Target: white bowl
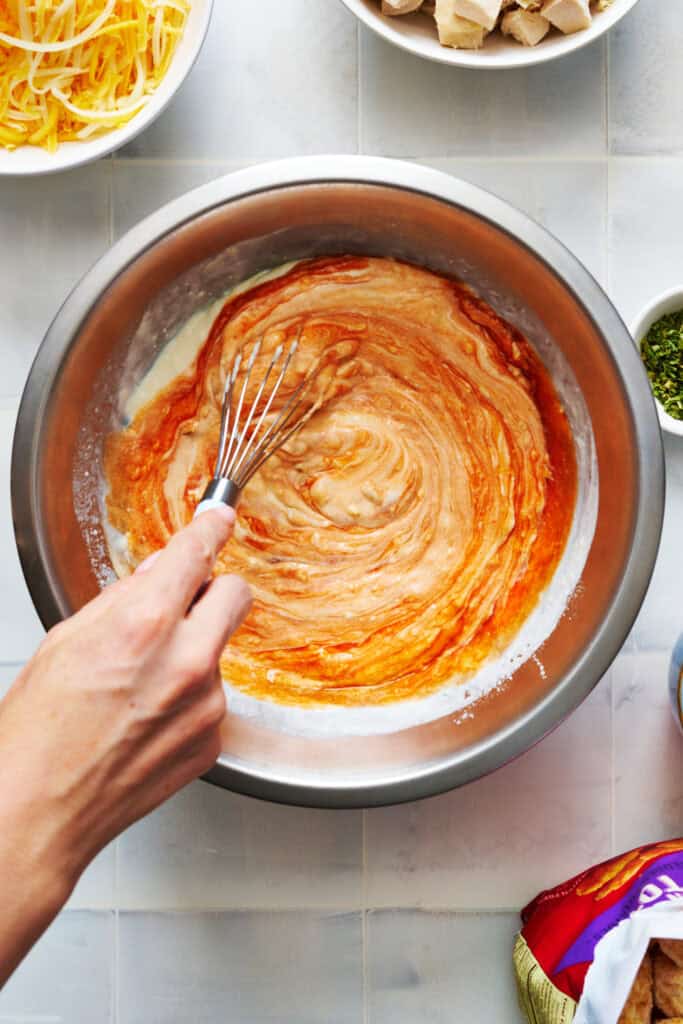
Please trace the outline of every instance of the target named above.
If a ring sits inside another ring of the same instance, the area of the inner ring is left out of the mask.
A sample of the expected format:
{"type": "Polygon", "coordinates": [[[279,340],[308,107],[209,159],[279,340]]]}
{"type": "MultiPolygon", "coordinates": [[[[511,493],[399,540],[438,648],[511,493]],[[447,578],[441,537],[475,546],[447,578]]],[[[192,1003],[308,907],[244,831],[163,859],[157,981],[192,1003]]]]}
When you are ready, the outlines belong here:
{"type": "Polygon", "coordinates": [[[487,39],[483,48],[477,51],[455,49],[441,46],[438,40],[435,21],[421,14],[398,16],[382,16],[379,0],[342,0],[346,7],[366,25],[383,38],[397,46],[424,58],[461,67],[492,69],[506,69],[542,63],[573,52],[594,41],[615,24],[636,4],[639,0],[615,0],[611,7],[594,17],[591,28],[567,36],[553,32],[536,47],[526,47],[497,32],[487,39]]]}
{"type": "MultiPolygon", "coordinates": [[[[631,333],[636,345],[639,350],[641,341],[651,327],[662,315],[683,310],[683,287],[679,287],[660,294],[646,306],[632,324],[631,333]]],[[[683,421],[675,419],[668,415],[660,403],[655,398],[660,425],[663,430],[675,435],[683,436],[683,421]]]]}
{"type": "Polygon", "coordinates": [[[55,153],[50,153],[37,146],[22,146],[12,152],[0,147],[0,176],[34,176],[63,171],[98,159],[121,147],[132,140],[158,117],[168,104],[191,70],[199,54],[208,30],[214,0],[193,0],[183,36],[174,55],[170,66],[158,89],[146,105],[124,126],[92,139],[79,142],[63,143],[55,153]]]}

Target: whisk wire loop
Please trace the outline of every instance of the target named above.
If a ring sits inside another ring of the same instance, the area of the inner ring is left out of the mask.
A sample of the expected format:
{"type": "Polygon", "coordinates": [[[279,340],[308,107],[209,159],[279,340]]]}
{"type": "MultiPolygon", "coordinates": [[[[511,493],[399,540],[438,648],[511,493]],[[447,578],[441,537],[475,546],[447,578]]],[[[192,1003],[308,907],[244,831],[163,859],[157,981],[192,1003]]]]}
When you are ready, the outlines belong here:
{"type": "MultiPolygon", "coordinates": [[[[226,475],[233,477],[237,475],[246,457],[257,442],[258,436],[264,421],[269,412],[275,397],[285,376],[289,364],[297,346],[296,340],[291,347],[280,370],[278,378],[267,399],[255,426],[238,458],[226,469],[226,475]]],[[[250,412],[242,432],[240,442],[242,443],[247,436],[251,422],[257,409],[268,380],[273,370],[281,358],[284,349],[284,345],[278,345],[259,389],[251,407],[250,412]]]]}
{"type": "MultiPolygon", "coordinates": [[[[227,451],[223,460],[219,465],[219,476],[230,478],[228,471],[234,446],[238,452],[241,439],[239,429],[240,420],[247,390],[253,366],[261,347],[261,339],[257,339],[247,362],[243,381],[234,418],[227,451]]],[[[238,367],[236,359],[235,380],[238,367]]],[[[232,397],[232,388],[230,397],[232,397]]]]}
{"type": "Polygon", "coordinates": [[[217,463],[217,471],[216,475],[220,476],[220,470],[224,463],[227,438],[230,422],[230,416],[232,408],[232,396],[235,379],[241,363],[241,354],[238,353],[232,366],[227,374],[223,392],[218,454],[217,463]]]}
{"type": "Polygon", "coordinates": [[[248,355],[244,349],[237,353],[227,374],[223,390],[218,453],[215,473],[195,514],[219,504],[236,504],[241,491],[257,470],[303,426],[320,406],[315,402],[304,408],[306,398],[322,364],[320,359],[294,389],[278,412],[273,413],[273,407],[300,344],[300,332],[286,351],[283,342],[277,345],[252,400],[247,398],[252,372],[263,345],[263,336],[257,339],[248,355]]]}
{"type": "Polygon", "coordinates": [[[316,408],[312,407],[293,424],[291,422],[317,374],[318,367],[315,367],[300,384],[290,398],[274,422],[264,435],[256,451],[244,469],[244,474],[247,480],[254,475],[267,459],[285,444],[311,417],[316,408]]]}

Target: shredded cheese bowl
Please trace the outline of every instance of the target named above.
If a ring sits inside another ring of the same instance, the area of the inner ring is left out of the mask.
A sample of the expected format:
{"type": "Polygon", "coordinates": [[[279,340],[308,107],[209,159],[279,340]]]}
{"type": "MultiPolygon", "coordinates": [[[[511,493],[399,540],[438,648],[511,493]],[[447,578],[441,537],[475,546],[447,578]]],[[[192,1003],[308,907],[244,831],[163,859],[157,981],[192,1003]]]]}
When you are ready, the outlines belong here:
{"type": "Polygon", "coordinates": [[[209,26],[213,0],[67,0],[50,0],[28,5],[25,0],[0,0],[0,175],[23,176],[59,172],[101,158],[132,140],[158,117],[181,86],[199,54],[209,26]]]}

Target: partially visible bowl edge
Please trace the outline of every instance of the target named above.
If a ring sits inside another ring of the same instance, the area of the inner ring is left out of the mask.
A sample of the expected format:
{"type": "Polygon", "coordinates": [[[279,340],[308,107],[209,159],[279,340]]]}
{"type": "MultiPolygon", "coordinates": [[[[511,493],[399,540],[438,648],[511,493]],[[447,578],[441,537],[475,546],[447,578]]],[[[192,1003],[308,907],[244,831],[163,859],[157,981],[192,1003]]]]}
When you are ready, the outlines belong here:
{"type": "MultiPolygon", "coordinates": [[[[640,313],[632,322],[631,334],[639,353],[642,339],[657,320],[667,313],[683,310],[683,284],[679,287],[670,289],[659,294],[641,309],[640,313]]],[[[662,429],[673,436],[683,436],[683,420],[679,421],[670,416],[664,409],[653,393],[653,397],[656,404],[659,422],[662,429]]]]}

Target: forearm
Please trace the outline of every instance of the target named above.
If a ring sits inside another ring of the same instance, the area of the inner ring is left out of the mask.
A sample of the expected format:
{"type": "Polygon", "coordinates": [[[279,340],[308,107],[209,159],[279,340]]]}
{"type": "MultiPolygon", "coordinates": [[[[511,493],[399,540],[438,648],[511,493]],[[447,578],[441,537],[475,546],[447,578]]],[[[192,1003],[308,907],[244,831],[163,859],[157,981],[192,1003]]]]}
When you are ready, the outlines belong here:
{"type": "Polygon", "coordinates": [[[4,854],[0,854],[0,872],[2,876],[2,890],[3,910],[0,919],[0,989],[52,921],[61,908],[64,901],[57,891],[50,892],[36,877],[28,877],[12,863],[5,864],[4,854]]]}
{"type": "Polygon", "coordinates": [[[69,820],[65,804],[50,784],[55,765],[50,766],[42,741],[46,726],[27,705],[24,688],[20,679],[0,705],[0,901],[0,988],[67,900],[81,870],[71,847],[69,820]]]}
{"type": "Polygon", "coordinates": [[[0,792],[0,897],[2,901],[2,912],[0,916],[0,988],[4,984],[32,946],[49,925],[68,898],[72,885],[64,870],[62,858],[47,834],[43,832],[39,821],[28,819],[24,809],[12,793],[7,793],[6,780],[0,792]]]}

